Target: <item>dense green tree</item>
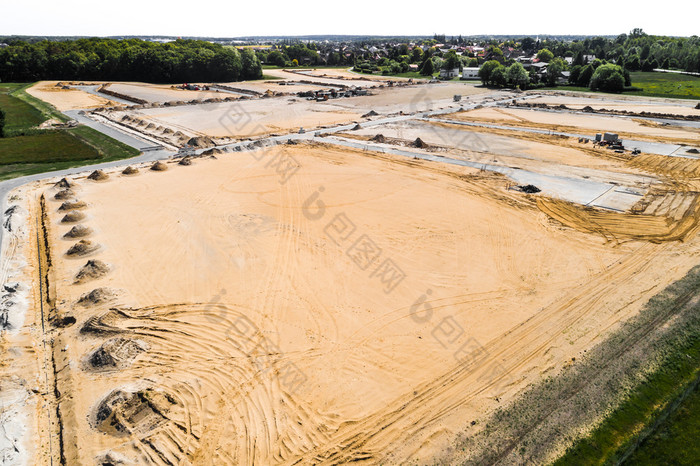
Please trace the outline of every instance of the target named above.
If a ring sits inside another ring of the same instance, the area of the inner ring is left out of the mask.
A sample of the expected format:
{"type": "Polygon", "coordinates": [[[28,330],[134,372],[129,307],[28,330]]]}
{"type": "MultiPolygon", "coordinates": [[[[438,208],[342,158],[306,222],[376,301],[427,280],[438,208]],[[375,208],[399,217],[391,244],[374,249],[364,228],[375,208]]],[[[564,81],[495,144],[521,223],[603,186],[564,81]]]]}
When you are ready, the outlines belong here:
{"type": "Polygon", "coordinates": [[[411,52],[411,62],[413,63],[417,63],[422,62],[423,58],[423,51],[421,47],[415,46],[411,52]]]}
{"type": "Polygon", "coordinates": [[[528,85],[530,80],[527,72],[520,63],[515,62],[506,69],[507,73],[507,82],[509,86],[516,88],[525,89],[528,85]]]}
{"type": "Polygon", "coordinates": [[[554,55],[549,49],[545,48],[538,50],[538,52],[536,58],[541,61],[549,63],[554,57],[554,55]]]}
{"type": "Polygon", "coordinates": [[[641,64],[639,55],[635,54],[634,54],[626,60],[625,65],[626,68],[632,71],[637,71],[641,69],[641,64]]]}
{"type": "Polygon", "coordinates": [[[588,87],[592,76],[595,70],[591,64],[588,64],[583,67],[580,72],[576,84],[579,86],[588,87]]]}
{"type": "Polygon", "coordinates": [[[547,84],[551,86],[556,84],[558,79],[563,71],[567,70],[567,65],[565,61],[561,58],[556,57],[552,59],[548,64],[546,74],[547,84]]]}
{"type": "Polygon", "coordinates": [[[508,83],[508,78],[506,69],[507,68],[500,64],[491,72],[490,79],[491,84],[500,87],[505,87],[508,83]]]}
{"type": "Polygon", "coordinates": [[[454,50],[450,50],[445,56],[444,59],[443,68],[449,70],[457,68],[462,68],[461,63],[459,58],[454,50]]]}
{"type": "Polygon", "coordinates": [[[617,65],[609,64],[602,65],[596,69],[591,79],[590,84],[591,90],[600,90],[606,92],[621,92],[624,88],[625,81],[622,68],[617,65]]]}
{"type": "Polygon", "coordinates": [[[0,138],[3,138],[4,136],[5,117],[5,113],[1,108],[0,111],[0,138]]]}
{"type": "Polygon", "coordinates": [[[478,74],[483,84],[487,85],[491,83],[491,73],[499,66],[503,66],[496,60],[491,60],[484,63],[481,67],[478,74]]]}
{"type": "Polygon", "coordinates": [[[420,74],[426,76],[431,76],[433,75],[435,71],[434,72],[433,60],[429,57],[424,63],[421,69],[420,70],[420,74]]]}

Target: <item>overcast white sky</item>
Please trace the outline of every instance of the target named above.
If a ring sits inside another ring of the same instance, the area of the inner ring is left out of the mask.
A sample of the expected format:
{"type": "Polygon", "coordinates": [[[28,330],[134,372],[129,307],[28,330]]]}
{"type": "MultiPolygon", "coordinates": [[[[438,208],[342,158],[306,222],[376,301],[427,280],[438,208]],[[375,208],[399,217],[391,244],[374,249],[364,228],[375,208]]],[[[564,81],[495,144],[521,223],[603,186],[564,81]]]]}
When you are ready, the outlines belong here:
{"type": "Polygon", "coordinates": [[[253,35],[300,35],[323,34],[380,35],[430,35],[441,32],[447,35],[506,34],[520,35],[555,34],[616,35],[640,26],[648,34],[687,36],[700,34],[700,3],[695,0],[685,0],[656,5],[639,2],[632,3],[604,0],[526,2],[521,0],[414,2],[363,0],[333,2],[325,0],[249,1],[244,2],[220,0],[198,1],[96,0],[43,0],[24,3],[17,1],[3,0],[0,9],[0,35],[79,35],[83,36],[150,35],[226,37],[253,35]]]}

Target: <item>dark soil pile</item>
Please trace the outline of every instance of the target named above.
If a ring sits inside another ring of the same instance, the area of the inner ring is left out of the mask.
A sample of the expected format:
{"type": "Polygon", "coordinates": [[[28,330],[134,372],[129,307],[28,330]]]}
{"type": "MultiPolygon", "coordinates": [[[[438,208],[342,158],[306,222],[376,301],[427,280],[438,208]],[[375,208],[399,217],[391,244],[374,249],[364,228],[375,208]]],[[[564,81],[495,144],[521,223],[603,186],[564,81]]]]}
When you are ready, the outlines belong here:
{"type": "Polygon", "coordinates": [[[104,276],[108,273],[110,269],[108,265],[103,262],[99,260],[88,260],[86,264],[79,270],[75,277],[74,283],[77,284],[83,283],[100,278],[104,276]]]}
{"type": "Polygon", "coordinates": [[[127,366],[140,354],[147,351],[148,347],[146,343],[142,341],[129,339],[121,337],[117,337],[106,341],[88,357],[87,362],[89,368],[95,370],[104,370],[115,369],[127,366]]]}
{"type": "Polygon", "coordinates": [[[191,138],[187,141],[187,145],[197,148],[204,148],[209,147],[214,145],[212,139],[206,136],[199,136],[191,138]]]}
{"type": "Polygon", "coordinates": [[[150,170],[157,171],[166,171],[167,169],[167,165],[164,163],[160,161],[156,161],[150,168],[150,170]]]}
{"type": "Polygon", "coordinates": [[[130,166],[127,166],[122,172],[122,174],[127,175],[133,175],[139,173],[139,170],[130,166]]]}
{"type": "Polygon", "coordinates": [[[421,138],[417,138],[412,144],[413,147],[420,148],[427,148],[428,146],[421,138]]]}
{"type": "Polygon", "coordinates": [[[386,139],[383,134],[376,134],[371,140],[371,141],[381,143],[385,143],[386,141],[386,139]]]}
{"type": "Polygon", "coordinates": [[[85,305],[94,305],[103,303],[111,300],[115,298],[115,293],[111,290],[107,288],[97,288],[87,293],[82,295],[78,301],[78,304],[85,305]]]}
{"type": "Polygon", "coordinates": [[[64,238],[76,238],[83,237],[87,236],[92,233],[93,230],[91,228],[81,224],[73,226],[65,235],[64,233],[64,238]]]}
{"type": "Polygon", "coordinates": [[[192,162],[190,157],[184,157],[179,161],[178,165],[188,166],[192,165],[192,162]]]}
{"type": "Polygon", "coordinates": [[[77,210],[82,209],[87,207],[87,205],[84,201],[64,201],[58,209],[60,211],[62,211],[77,210]]]}
{"type": "Polygon", "coordinates": [[[74,223],[84,219],[85,218],[85,214],[79,211],[72,211],[68,213],[61,219],[61,223],[74,223]]]}
{"type": "Polygon", "coordinates": [[[73,198],[75,195],[74,191],[70,189],[64,189],[54,194],[54,199],[58,200],[62,200],[66,199],[73,198]]]}
{"type": "Polygon", "coordinates": [[[89,240],[81,240],[77,242],[77,243],[70,247],[66,253],[69,256],[83,256],[95,251],[99,249],[99,245],[89,240]]]}
{"type": "Polygon", "coordinates": [[[109,178],[107,174],[106,174],[101,170],[94,170],[88,177],[88,179],[96,181],[103,181],[108,179],[109,178]]]}

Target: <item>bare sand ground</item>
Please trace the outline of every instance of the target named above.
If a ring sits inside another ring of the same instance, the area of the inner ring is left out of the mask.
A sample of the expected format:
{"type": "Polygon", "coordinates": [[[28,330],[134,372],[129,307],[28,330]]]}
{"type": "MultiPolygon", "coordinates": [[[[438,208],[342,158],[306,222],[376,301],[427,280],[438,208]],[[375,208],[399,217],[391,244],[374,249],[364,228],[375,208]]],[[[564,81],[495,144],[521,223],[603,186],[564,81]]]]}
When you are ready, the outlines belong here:
{"type": "MultiPolygon", "coordinates": [[[[156,126],[168,127],[185,132],[193,132],[216,137],[237,137],[256,136],[283,131],[293,131],[303,127],[308,129],[354,121],[372,110],[381,114],[397,113],[401,111],[423,111],[452,103],[452,96],[456,93],[478,97],[486,91],[471,85],[465,85],[457,83],[395,88],[373,89],[373,95],[348,98],[332,99],[325,102],[317,102],[291,97],[267,99],[256,99],[232,102],[206,104],[165,108],[144,109],[128,113],[152,122],[156,126]]],[[[123,118],[123,113],[116,112],[114,116],[118,119],[123,118]]]]}
{"type": "MultiPolygon", "coordinates": [[[[690,239],[684,243],[610,242],[603,236],[553,224],[532,199],[505,189],[505,179],[473,170],[324,146],[296,145],[197,161],[189,168],[171,164],[166,172],[145,171],[129,177],[113,173],[105,183],[79,179],[75,197],[87,203],[85,223],[93,232],[86,238],[100,248],[86,256],[70,257],[65,253],[77,240],[62,237],[73,225],[61,223],[60,203],[51,199],[57,188],[44,187],[52,264],[50,279],[55,294],[56,314],[73,316],[77,323],[55,333],[55,354],[59,361],[58,390],[72,395],[61,402],[67,459],[74,464],[91,464],[108,452],[145,463],[245,464],[340,463],[362,459],[370,463],[424,462],[449,446],[456,434],[517,394],[527,384],[564,365],[626,317],[634,314],[644,300],[677,278],[698,261],[698,240],[690,239]],[[107,275],[76,285],[75,276],[88,259],[102,261],[110,267],[107,275]],[[300,168],[282,184],[276,161],[294,161],[300,168]],[[104,296],[78,300],[98,287],[110,290],[104,296]]],[[[584,221],[574,209],[563,214],[584,221]]]]}
{"type": "Polygon", "coordinates": [[[643,112],[664,113],[680,115],[700,115],[700,109],[695,109],[696,101],[684,99],[646,98],[635,96],[617,96],[594,94],[586,95],[579,94],[574,96],[570,95],[545,95],[528,100],[529,103],[544,103],[550,105],[565,105],[574,109],[582,109],[585,105],[597,110],[601,109],[624,110],[635,112],[643,112]]]}
{"type": "Polygon", "coordinates": [[[566,105],[567,107],[579,110],[584,107],[588,106],[596,110],[604,109],[613,110],[626,110],[630,112],[642,112],[665,113],[673,115],[700,115],[700,109],[695,108],[696,102],[691,100],[684,101],[680,99],[670,104],[668,100],[619,99],[617,96],[606,97],[602,96],[580,97],[546,95],[532,99],[528,99],[528,103],[541,103],[549,105],[566,105]]]}
{"type": "Polygon", "coordinates": [[[572,114],[560,112],[548,112],[529,109],[502,109],[487,108],[473,110],[450,115],[451,118],[474,120],[485,120],[511,122],[518,121],[524,124],[533,123],[543,125],[549,125],[553,130],[559,127],[578,127],[582,133],[589,132],[613,132],[637,134],[643,139],[663,140],[670,143],[675,140],[688,141],[700,141],[700,133],[695,129],[691,128],[667,127],[651,123],[647,124],[632,118],[622,118],[613,116],[572,114]]]}
{"type": "Polygon", "coordinates": [[[221,98],[230,97],[232,94],[224,92],[208,91],[199,91],[180,89],[174,89],[169,85],[159,85],[139,83],[112,83],[108,89],[123,94],[145,100],[152,103],[159,103],[177,101],[189,101],[197,99],[202,100],[212,98],[221,98]]]}
{"type": "Polygon", "coordinates": [[[27,89],[27,93],[33,96],[49,103],[55,107],[60,111],[112,106],[118,105],[107,98],[103,98],[74,88],[68,89],[63,89],[57,86],[58,81],[41,81],[27,89]]]}

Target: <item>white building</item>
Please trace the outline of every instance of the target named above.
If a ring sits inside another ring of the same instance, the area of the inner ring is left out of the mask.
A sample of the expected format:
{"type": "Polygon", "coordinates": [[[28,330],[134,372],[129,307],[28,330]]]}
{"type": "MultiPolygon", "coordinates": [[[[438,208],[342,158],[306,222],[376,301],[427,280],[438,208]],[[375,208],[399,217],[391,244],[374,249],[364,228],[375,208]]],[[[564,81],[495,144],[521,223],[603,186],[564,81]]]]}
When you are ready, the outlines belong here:
{"type": "Polygon", "coordinates": [[[461,79],[464,80],[479,79],[479,68],[477,67],[464,67],[462,73],[461,79]]]}

